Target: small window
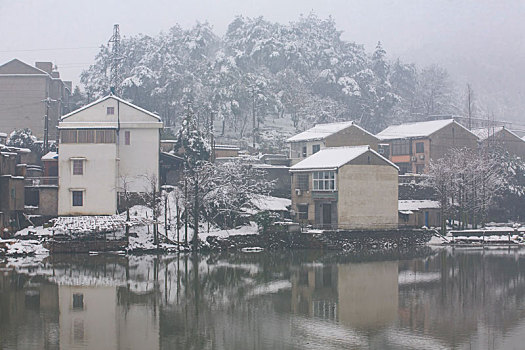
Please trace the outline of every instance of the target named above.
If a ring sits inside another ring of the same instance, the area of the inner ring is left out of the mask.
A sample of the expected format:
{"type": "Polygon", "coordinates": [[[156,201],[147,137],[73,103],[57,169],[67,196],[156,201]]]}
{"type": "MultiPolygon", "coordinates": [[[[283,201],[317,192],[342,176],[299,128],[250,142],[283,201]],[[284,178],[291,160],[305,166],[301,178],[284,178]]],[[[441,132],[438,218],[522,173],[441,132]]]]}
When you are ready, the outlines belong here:
{"type": "Polygon", "coordinates": [[[297,205],[298,213],[298,219],[307,220],[308,218],[308,204],[299,204],[297,205]]]}
{"type": "Polygon", "coordinates": [[[305,157],[307,157],[307,146],[303,146],[302,149],[302,155],[303,159],[305,157]]]}
{"type": "Polygon", "coordinates": [[[75,293],[77,294],[73,294],[73,309],[82,309],[84,308],[83,295],[84,294],[77,293],[79,294],[75,293]]]}
{"type": "Polygon", "coordinates": [[[83,160],[80,160],[77,159],[73,160],[73,175],[83,175],[83,160]]]}
{"type": "Polygon", "coordinates": [[[72,196],[73,206],[83,206],[83,191],[72,191],[72,196]]]}
{"type": "Polygon", "coordinates": [[[416,153],[424,153],[424,143],[422,142],[417,142],[416,145],[416,153]]]}
{"type": "Polygon", "coordinates": [[[336,177],[334,171],[323,171],[319,172],[313,172],[313,191],[334,191],[336,188],[336,177]]]}
{"type": "Polygon", "coordinates": [[[296,188],[303,190],[309,190],[309,175],[307,174],[299,174],[297,175],[296,188]]]}
{"type": "Polygon", "coordinates": [[[107,107],[107,115],[114,115],[114,107],[107,107]]]}
{"type": "Polygon", "coordinates": [[[130,131],[125,131],[125,145],[130,145],[130,131]]]}
{"type": "Polygon", "coordinates": [[[314,154],[320,151],[320,145],[313,145],[312,148],[312,154],[314,154]]]}

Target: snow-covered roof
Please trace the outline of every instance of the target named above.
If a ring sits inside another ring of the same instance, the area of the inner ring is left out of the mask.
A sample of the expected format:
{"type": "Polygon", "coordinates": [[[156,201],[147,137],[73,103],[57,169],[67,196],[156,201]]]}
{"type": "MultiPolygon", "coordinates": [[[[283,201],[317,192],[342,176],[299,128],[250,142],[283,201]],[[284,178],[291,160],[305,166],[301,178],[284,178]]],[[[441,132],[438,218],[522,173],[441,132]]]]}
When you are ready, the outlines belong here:
{"type": "Polygon", "coordinates": [[[218,144],[214,146],[215,150],[239,150],[241,149],[237,146],[233,145],[228,145],[222,144],[220,145],[218,144]]]}
{"type": "Polygon", "coordinates": [[[516,137],[517,138],[521,139],[520,137],[513,132],[503,126],[498,126],[496,127],[484,128],[480,128],[472,129],[471,132],[475,134],[481,141],[485,140],[490,136],[492,136],[498,133],[503,130],[505,130],[516,137]]]}
{"type": "Polygon", "coordinates": [[[155,118],[159,121],[161,121],[161,117],[157,115],[140,107],[133,104],[128,101],[125,100],[114,95],[110,94],[83,107],[65,115],[61,117],[61,121],[71,116],[89,108],[106,100],[110,99],[114,99],[126,105],[138,110],[155,118]]]}
{"type": "Polygon", "coordinates": [[[42,157],[41,159],[44,160],[57,160],[58,158],[58,153],[56,152],[49,152],[43,156],[42,157]]]}
{"type": "Polygon", "coordinates": [[[253,195],[252,200],[252,204],[257,208],[262,211],[266,210],[271,211],[287,211],[289,206],[291,205],[291,199],[270,196],[262,195],[253,195]]]}
{"type": "Polygon", "coordinates": [[[446,126],[456,122],[452,119],[446,119],[442,120],[437,120],[422,122],[409,123],[397,125],[393,125],[388,127],[376,135],[379,139],[384,140],[403,138],[414,137],[427,137],[446,126]]]}
{"type": "Polygon", "coordinates": [[[304,141],[321,140],[325,138],[349,127],[353,125],[368,134],[373,135],[367,131],[363,129],[357,125],[352,121],[347,121],[345,122],[328,123],[322,124],[317,124],[313,127],[303,132],[293,136],[287,139],[287,142],[297,142],[304,141]]]}
{"type": "Polygon", "coordinates": [[[291,167],[290,171],[312,170],[321,169],[327,170],[328,169],[333,170],[337,169],[367,152],[371,152],[379,157],[392,166],[398,169],[396,165],[372,149],[367,145],[363,146],[343,147],[333,147],[325,148],[310,156],[291,167]]]}
{"type": "Polygon", "coordinates": [[[0,137],[7,137],[8,136],[7,133],[0,132],[0,137]]]}
{"type": "Polygon", "coordinates": [[[427,200],[399,200],[398,203],[398,209],[400,212],[417,211],[421,209],[433,209],[440,208],[440,204],[439,201],[427,200]]]}

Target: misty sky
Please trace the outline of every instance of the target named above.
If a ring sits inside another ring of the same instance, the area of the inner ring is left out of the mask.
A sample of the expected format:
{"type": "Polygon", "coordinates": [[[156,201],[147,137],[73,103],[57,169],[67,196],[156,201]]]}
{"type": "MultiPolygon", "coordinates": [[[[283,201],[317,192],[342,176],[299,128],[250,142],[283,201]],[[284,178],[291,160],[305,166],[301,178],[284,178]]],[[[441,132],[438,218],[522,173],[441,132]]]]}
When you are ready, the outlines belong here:
{"type": "Polygon", "coordinates": [[[267,0],[263,1],[245,0],[195,0],[189,1],[171,0],[149,1],[129,0],[125,1],[107,0],[76,1],[54,0],[0,0],[0,64],[15,57],[32,64],[36,61],[52,61],[57,64],[63,78],[78,84],[80,72],[91,63],[99,45],[108,41],[114,23],[119,23],[122,35],[148,34],[155,35],[170,28],[175,22],[187,28],[197,21],[208,21],[213,25],[217,34],[223,35],[235,15],[262,16],[269,20],[284,23],[297,19],[300,14],[307,14],[312,11],[321,17],[333,16],[339,29],[343,31],[343,39],[366,45],[366,51],[371,52],[380,39],[390,58],[398,58],[423,66],[436,63],[446,67],[460,85],[469,81],[489,106],[492,100],[508,100],[514,111],[503,116],[521,120],[521,107],[524,106],[525,83],[523,78],[525,58],[525,1],[501,0],[497,1],[481,0],[441,1],[403,0],[293,0],[267,0]]]}

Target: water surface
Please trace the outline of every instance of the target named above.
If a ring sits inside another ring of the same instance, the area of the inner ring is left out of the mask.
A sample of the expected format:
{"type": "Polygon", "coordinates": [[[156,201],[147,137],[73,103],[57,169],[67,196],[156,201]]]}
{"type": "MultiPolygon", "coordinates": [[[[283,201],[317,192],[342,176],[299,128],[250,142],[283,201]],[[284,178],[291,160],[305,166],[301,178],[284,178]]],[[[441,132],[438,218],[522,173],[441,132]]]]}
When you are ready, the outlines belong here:
{"type": "Polygon", "coordinates": [[[525,250],[440,250],[420,249],[416,251],[375,253],[360,256],[316,251],[298,252],[155,256],[65,255],[50,257],[42,261],[11,261],[0,264],[0,349],[353,349],[523,349],[525,342],[525,250]]]}

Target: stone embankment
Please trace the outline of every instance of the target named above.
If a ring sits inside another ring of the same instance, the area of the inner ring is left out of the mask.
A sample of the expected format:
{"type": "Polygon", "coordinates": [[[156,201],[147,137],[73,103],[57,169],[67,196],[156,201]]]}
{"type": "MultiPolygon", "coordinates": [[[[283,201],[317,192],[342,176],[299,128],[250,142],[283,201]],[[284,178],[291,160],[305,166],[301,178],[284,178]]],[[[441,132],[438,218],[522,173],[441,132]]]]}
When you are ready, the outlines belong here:
{"type": "Polygon", "coordinates": [[[337,250],[352,252],[356,252],[373,250],[398,249],[424,245],[429,241],[432,236],[433,232],[425,230],[406,230],[360,231],[342,231],[306,232],[288,233],[276,232],[260,234],[232,236],[225,238],[221,238],[210,236],[207,240],[207,247],[211,250],[238,250],[249,247],[260,247],[268,250],[289,249],[314,249],[337,250]]]}

